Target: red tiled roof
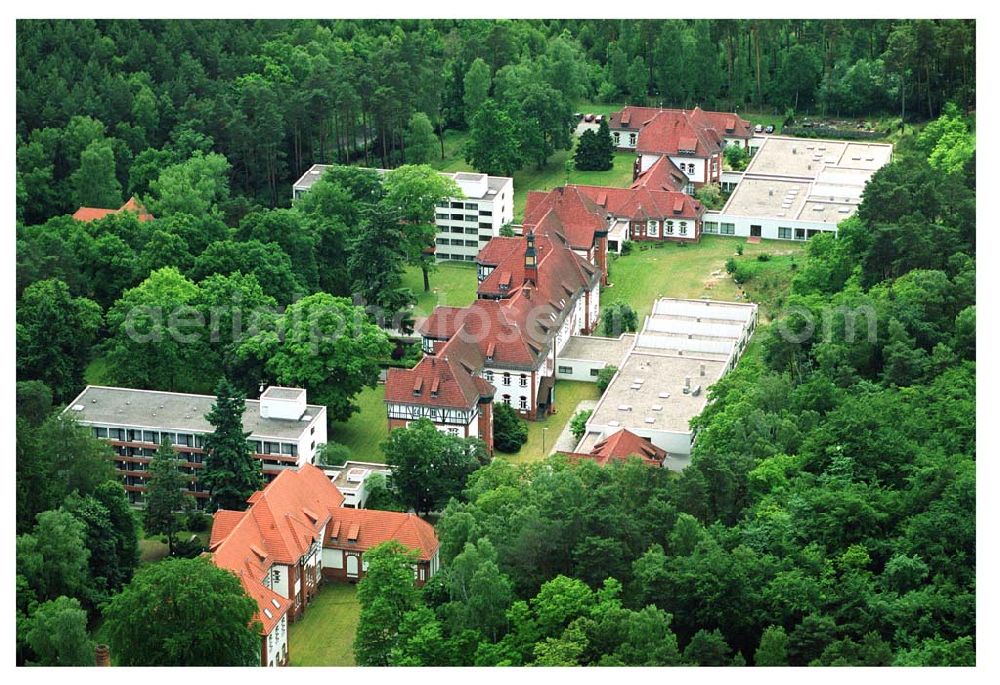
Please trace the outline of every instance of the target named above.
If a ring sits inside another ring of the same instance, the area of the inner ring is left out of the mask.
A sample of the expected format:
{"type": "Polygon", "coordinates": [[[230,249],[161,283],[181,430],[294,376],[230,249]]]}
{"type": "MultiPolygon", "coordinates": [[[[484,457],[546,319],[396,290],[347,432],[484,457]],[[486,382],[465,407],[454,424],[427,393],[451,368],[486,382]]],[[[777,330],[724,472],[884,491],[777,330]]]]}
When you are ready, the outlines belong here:
{"type": "Polygon", "coordinates": [[[339,510],[345,498],[321,470],[309,464],[297,469],[284,470],[266,487],[249,498],[250,508],[243,512],[223,510],[216,512],[209,549],[214,563],[233,572],[238,576],[250,595],[258,601],[259,612],[257,617],[264,625],[266,635],[291,604],[285,599],[282,608],[275,608],[269,601],[275,595],[261,583],[273,563],[293,565],[307,552],[335,511],[339,510]],[[269,619],[263,609],[267,609],[273,615],[269,619]],[[314,521],[306,510],[319,517],[314,521]]]}
{"type": "Polygon", "coordinates": [[[751,138],[752,132],[749,122],[732,113],[707,112],[697,107],[692,110],[666,109],[639,107],[628,107],[611,115],[610,128],[638,130],[636,150],[640,153],[655,154],[690,154],[704,158],[721,151],[724,138],[751,138]]]}
{"type": "Polygon", "coordinates": [[[666,451],[652,444],[648,438],[644,438],[626,429],[621,429],[604,440],[596,444],[589,454],[584,453],[564,452],[572,461],[578,461],[584,459],[592,459],[601,466],[605,466],[612,461],[625,461],[631,456],[639,456],[647,465],[661,467],[667,455],[666,451]]]}
{"type": "Polygon", "coordinates": [[[140,221],[149,221],[155,219],[134,196],[118,209],[106,209],[100,208],[80,207],[72,216],[72,218],[85,222],[95,221],[111,214],[116,214],[125,211],[136,213],[140,221]]]}
{"type": "Polygon", "coordinates": [[[550,212],[554,213],[563,233],[573,248],[580,250],[589,250],[595,243],[596,233],[607,231],[605,213],[595,200],[579,192],[572,185],[553,189],[546,194],[530,193],[525,208],[523,225],[527,231],[540,224],[550,212]]]}
{"type": "Polygon", "coordinates": [[[682,192],[688,184],[689,180],[686,174],[677,168],[676,164],[667,156],[662,156],[634,180],[630,188],[646,187],[651,190],[660,190],[682,192]]]}
{"type": "Polygon", "coordinates": [[[385,388],[385,401],[391,403],[416,404],[464,409],[474,407],[482,398],[492,398],[494,393],[493,385],[474,375],[482,366],[482,359],[475,345],[455,336],[432,355],[426,356],[411,369],[389,368],[385,388]]]}
{"type": "Polygon", "coordinates": [[[329,548],[364,551],[389,540],[397,541],[407,548],[418,552],[419,559],[425,561],[431,560],[440,546],[433,527],[428,523],[414,514],[363,509],[342,508],[335,513],[340,526],[329,530],[323,544],[329,548]]]}
{"type": "Polygon", "coordinates": [[[616,216],[632,219],[662,219],[679,218],[696,219],[702,216],[704,209],[700,202],[681,192],[657,190],[644,186],[640,186],[627,189],[609,188],[594,186],[575,186],[580,192],[595,197],[606,194],[606,211],[616,216]]]}
{"type": "Polygon", "coordinates": [[[118,213],[119,210],[85,207],[80,207],[72,216],[72,218],[85,222],[94,221],[103,218],[108,215],[118,213]]]}

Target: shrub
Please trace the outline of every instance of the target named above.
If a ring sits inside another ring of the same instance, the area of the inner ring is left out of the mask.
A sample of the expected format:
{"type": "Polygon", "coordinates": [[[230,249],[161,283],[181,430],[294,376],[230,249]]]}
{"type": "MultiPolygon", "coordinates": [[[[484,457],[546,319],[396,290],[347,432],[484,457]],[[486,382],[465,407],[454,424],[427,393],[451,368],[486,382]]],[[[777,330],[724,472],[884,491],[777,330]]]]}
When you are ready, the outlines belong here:
{"type": "Polygon", "coordinates": [[[761,253],[756,256],[757,261],[764,262],[769,261],[771,257],[772,256],[768,253],[761,253]]]}
{"type": "Polygon", "coordinates": [[[725,267],[726,271],[730,274],[734,274],[738,267],[735,259],[731,257],[725,262],[725,267]]]}
{"type": "Polygon", "coordinates": [[[593,413],[592,409],[578,411],[572,418],[570,424],[571,433],[576,441],[579,441],[583,436],[586,431],[586,423],[587,421],[593,413]]]}
{"type": "Polygon", "coordinates": [[[695,198],[700,202],[708,209],[718,209],[722,207],[724,203],[720,186],[717,184],[708,184],[698,189],[695,193],[695,198]]]}
{"type": "Polygon", "coordinates": [[[627,255],[631,253],[633,248],[633,244],[632,241],[624,241],[621,246],[621,255],[627,255]]]}
{"type": "Polygon", "coordinates": [[[212,517],[205,513],[197,511],[187,514],[185,521],[185,526],[187,530],[198,532],[208,531],[212,524],[212,517]]]}
{"type": "Polygon", "coordinates": [[[190,558],[194,558],[206,551],[204,546],[196,536],[192,536],[188,540],[180,539],[174,543],[173,549],[175,557],[190,558]]]}
{"type": "Polygon", "coordinates": [[[509,405],[502,403],[494,405],[494,414],[493,429],[494,445],[497,450],[506,453],[517,453],[527,440],[528,430],[526,422],[518,416],[514,409],[509,405]]]}
{"type": "Polygon", "coordinates": [[[631,332],[637,330],[637,316],[635,312],[628,303],[615,303],[606,308],[603,315],[602,324],[602,331],[605,336],[616,337],[620,335],[624,332],[631,332]]]}
{"type": "Polygon", "coordinates": [[[616,372],[618,371],[618,367],[613,365],[608,365],[601,369],[597,377],[596,383],[600,393],[603,394],[606,390],[616,372]]]}
{"type": "Polygon", "coordinates": [[[736,249],[737,255],[742,256],[744,252],[744,243],[740,242],[739,244],[738,242],[736,249]]]}
{"type": "Polygon", "coordinates": [[[320,447],[317,452],[315,460],[318,465],[325,466],[341,466],[353,457],[351,450],[344,445],[333,442],[328,442],[320,447]]]}

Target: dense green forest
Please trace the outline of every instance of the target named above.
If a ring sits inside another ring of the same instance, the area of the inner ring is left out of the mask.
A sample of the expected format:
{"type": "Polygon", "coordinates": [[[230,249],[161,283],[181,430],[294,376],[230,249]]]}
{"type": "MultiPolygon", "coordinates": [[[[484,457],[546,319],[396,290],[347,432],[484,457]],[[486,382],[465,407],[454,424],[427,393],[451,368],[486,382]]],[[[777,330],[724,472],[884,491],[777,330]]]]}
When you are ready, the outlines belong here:
{"type": "Polygon", "coordinates": [[[568,144],[561,129],[573,107],[585,100],[730,109],[803,110],[850,116],[893,113],[905,118],[934,119],[948,100],[970,108],[975,102],[974,21],[789,20],[607,21],[588,20],[498,21],[112,21],[20,21],[17,26],[18,205],[25,223],[38,223],[87,203],[110,207],[132,194],[146,195],[163,170],[200,152],[224,155],[231,196],[218,198],[227,217],[240,217],[256,203],[271,207],[289,204],[291,182],[313,163],[357,159],[387,167],[412,160],[411,139],[425,152],[424,129],[466,128],[485,98],[493,99],[520,122],[533,151],[568,144]]]}
{"type": "MultiPolygon", "coordinates": [[[[389,581],[365,595],[355,650],[361,663],[395,665],[974,665],[976,640],[975,447],[975,156],[946,172],[928,162],[951,125],[944,116],[872,178],[858,215],[841,225],[839,237],[817,236],[795,280],[785,314],[762,332],[736,369],[710,389],[712,401],[695,422],[698,433],[691,464],[679,476],[635,462],[602,469],[588,461],[575,466],[556,459],[519,467],[500,459],[471,475],[463,498],[452,500],[437,526],[444,566],[421,593],[403,591],[389,581]],[[403,599],[384,612],[386,596],[403,599]]],[[[385,566],[409,568],[398,552],[378,561],[385,566]]]]}
{"type": "Polygon", "coordinates": [[[713,388],[690,468],[678,477],[632,463],[603,470],[553,461],[518,468],[501,459],[475,472],[437,524],[445,568],[419,593],[393,551],[371,559],[371,572],[397,591],[393,612],[378,612],[378,592],[364,592],[359,662],[403,664],[969,664],[975,657],[975,143],[967,113],[975,104],[975,24],[968,21],[18,21],[17,30],[17,663],[89,663],[103,607],[128,588],[138,567],[140,527],[111,468],[109,448],[54,412],[83,388],[85,367],[99,356],[109,383],[206,392],[222,374],[248,394],[263,380],[306,387],[340,421],[352,415],[354,397],[396,351],[358,302],[401,313],[415,298],[401,283],[405,267],[432,268],[423,252],[434,199],[451,191],[425,163],[441,152],[445,131],[466,128],[472,145],[515,165],[534,163],[569,145],[568,126],[579,103],[601,102],[858,116],[878,115],[927,123],[871,181],[859,213],[841,226],[839,238],[816,236],[795,276],[785,315],[761,333],[738,367],[713,388]],[[204,317],[233,302],[263,318],[237,333],[230,318],[217,323],[220,335],[186,345],[169,339],[164,320],[133,318],[134,311],[190,311],[204,317]],[[314,311],[334,311],[357,326],[343,344],[305,353],[296,343],[314,311]],[[318,160],[393,167],[388,176],[338,167],[291,207],[291,181],[318,160]],[[115,208],[135,194],[157,218],[148,222],[126,213],[83,224],[67,216],[79,206],[115,208]],[[490,130],[504,130],[503,145],[490,145],[490,130]],[[163,342],[141,346],[135,329],[163,342]]]}

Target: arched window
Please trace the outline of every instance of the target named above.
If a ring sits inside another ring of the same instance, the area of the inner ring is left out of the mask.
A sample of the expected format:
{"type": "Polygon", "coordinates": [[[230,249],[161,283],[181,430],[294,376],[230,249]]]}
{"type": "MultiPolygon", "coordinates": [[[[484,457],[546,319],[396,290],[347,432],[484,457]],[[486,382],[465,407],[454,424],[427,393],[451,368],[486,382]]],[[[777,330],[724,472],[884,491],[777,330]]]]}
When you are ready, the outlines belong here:
{"type": "Polygon", "coordinates": [[[665,235],[673,235],[674,229],[674,221],[665,221],[665,235]]]}
{"type": "Polygon", "coordinates": [[[503,394],[502,399],[503,403],[509,406],[511,403],[511,396],[508,394],[503,394]]]}
{"type": "Polygon", "coordinates": [[[527,375],[522,373],[519,379],[521,388],[522,387],[527,387],[528,383],[528,379],[527,375]]]}
{"type": "Polygon", "coordinates": [[[511,384],[511,376],[509,372],[504,372],[503,375],[503,385],[508,386],[511,384]]]}

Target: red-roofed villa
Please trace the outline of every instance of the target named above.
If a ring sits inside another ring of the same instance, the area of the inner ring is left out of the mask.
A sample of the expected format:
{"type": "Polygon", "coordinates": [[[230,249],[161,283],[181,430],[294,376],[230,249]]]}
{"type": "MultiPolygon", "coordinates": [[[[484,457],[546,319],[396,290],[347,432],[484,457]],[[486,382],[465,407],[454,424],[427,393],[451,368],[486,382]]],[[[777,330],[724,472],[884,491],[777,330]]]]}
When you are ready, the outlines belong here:
{"type": "Polygon", "coordinates": [[[247,592],[258,604],[256,619],[262,623],[261,666],[280,666],[288,664],[288,624],[298,619],[316,594],[321,580],[355,582],[363,577],[367,568],[363,553],[380,543],[395,540],[416,553],[418,560],[414,567],[414,581],[421,586],[439,569],[439,544],[432,526],[413,514],[362,509],[344,508],[344,496],[322,470],[309,463],[297,469],[283,469],[272,482],[249,498],[250,506],[246,511],[219,510],[215,513],[208,553],[215,564],[236,574],[247,592]]]}

